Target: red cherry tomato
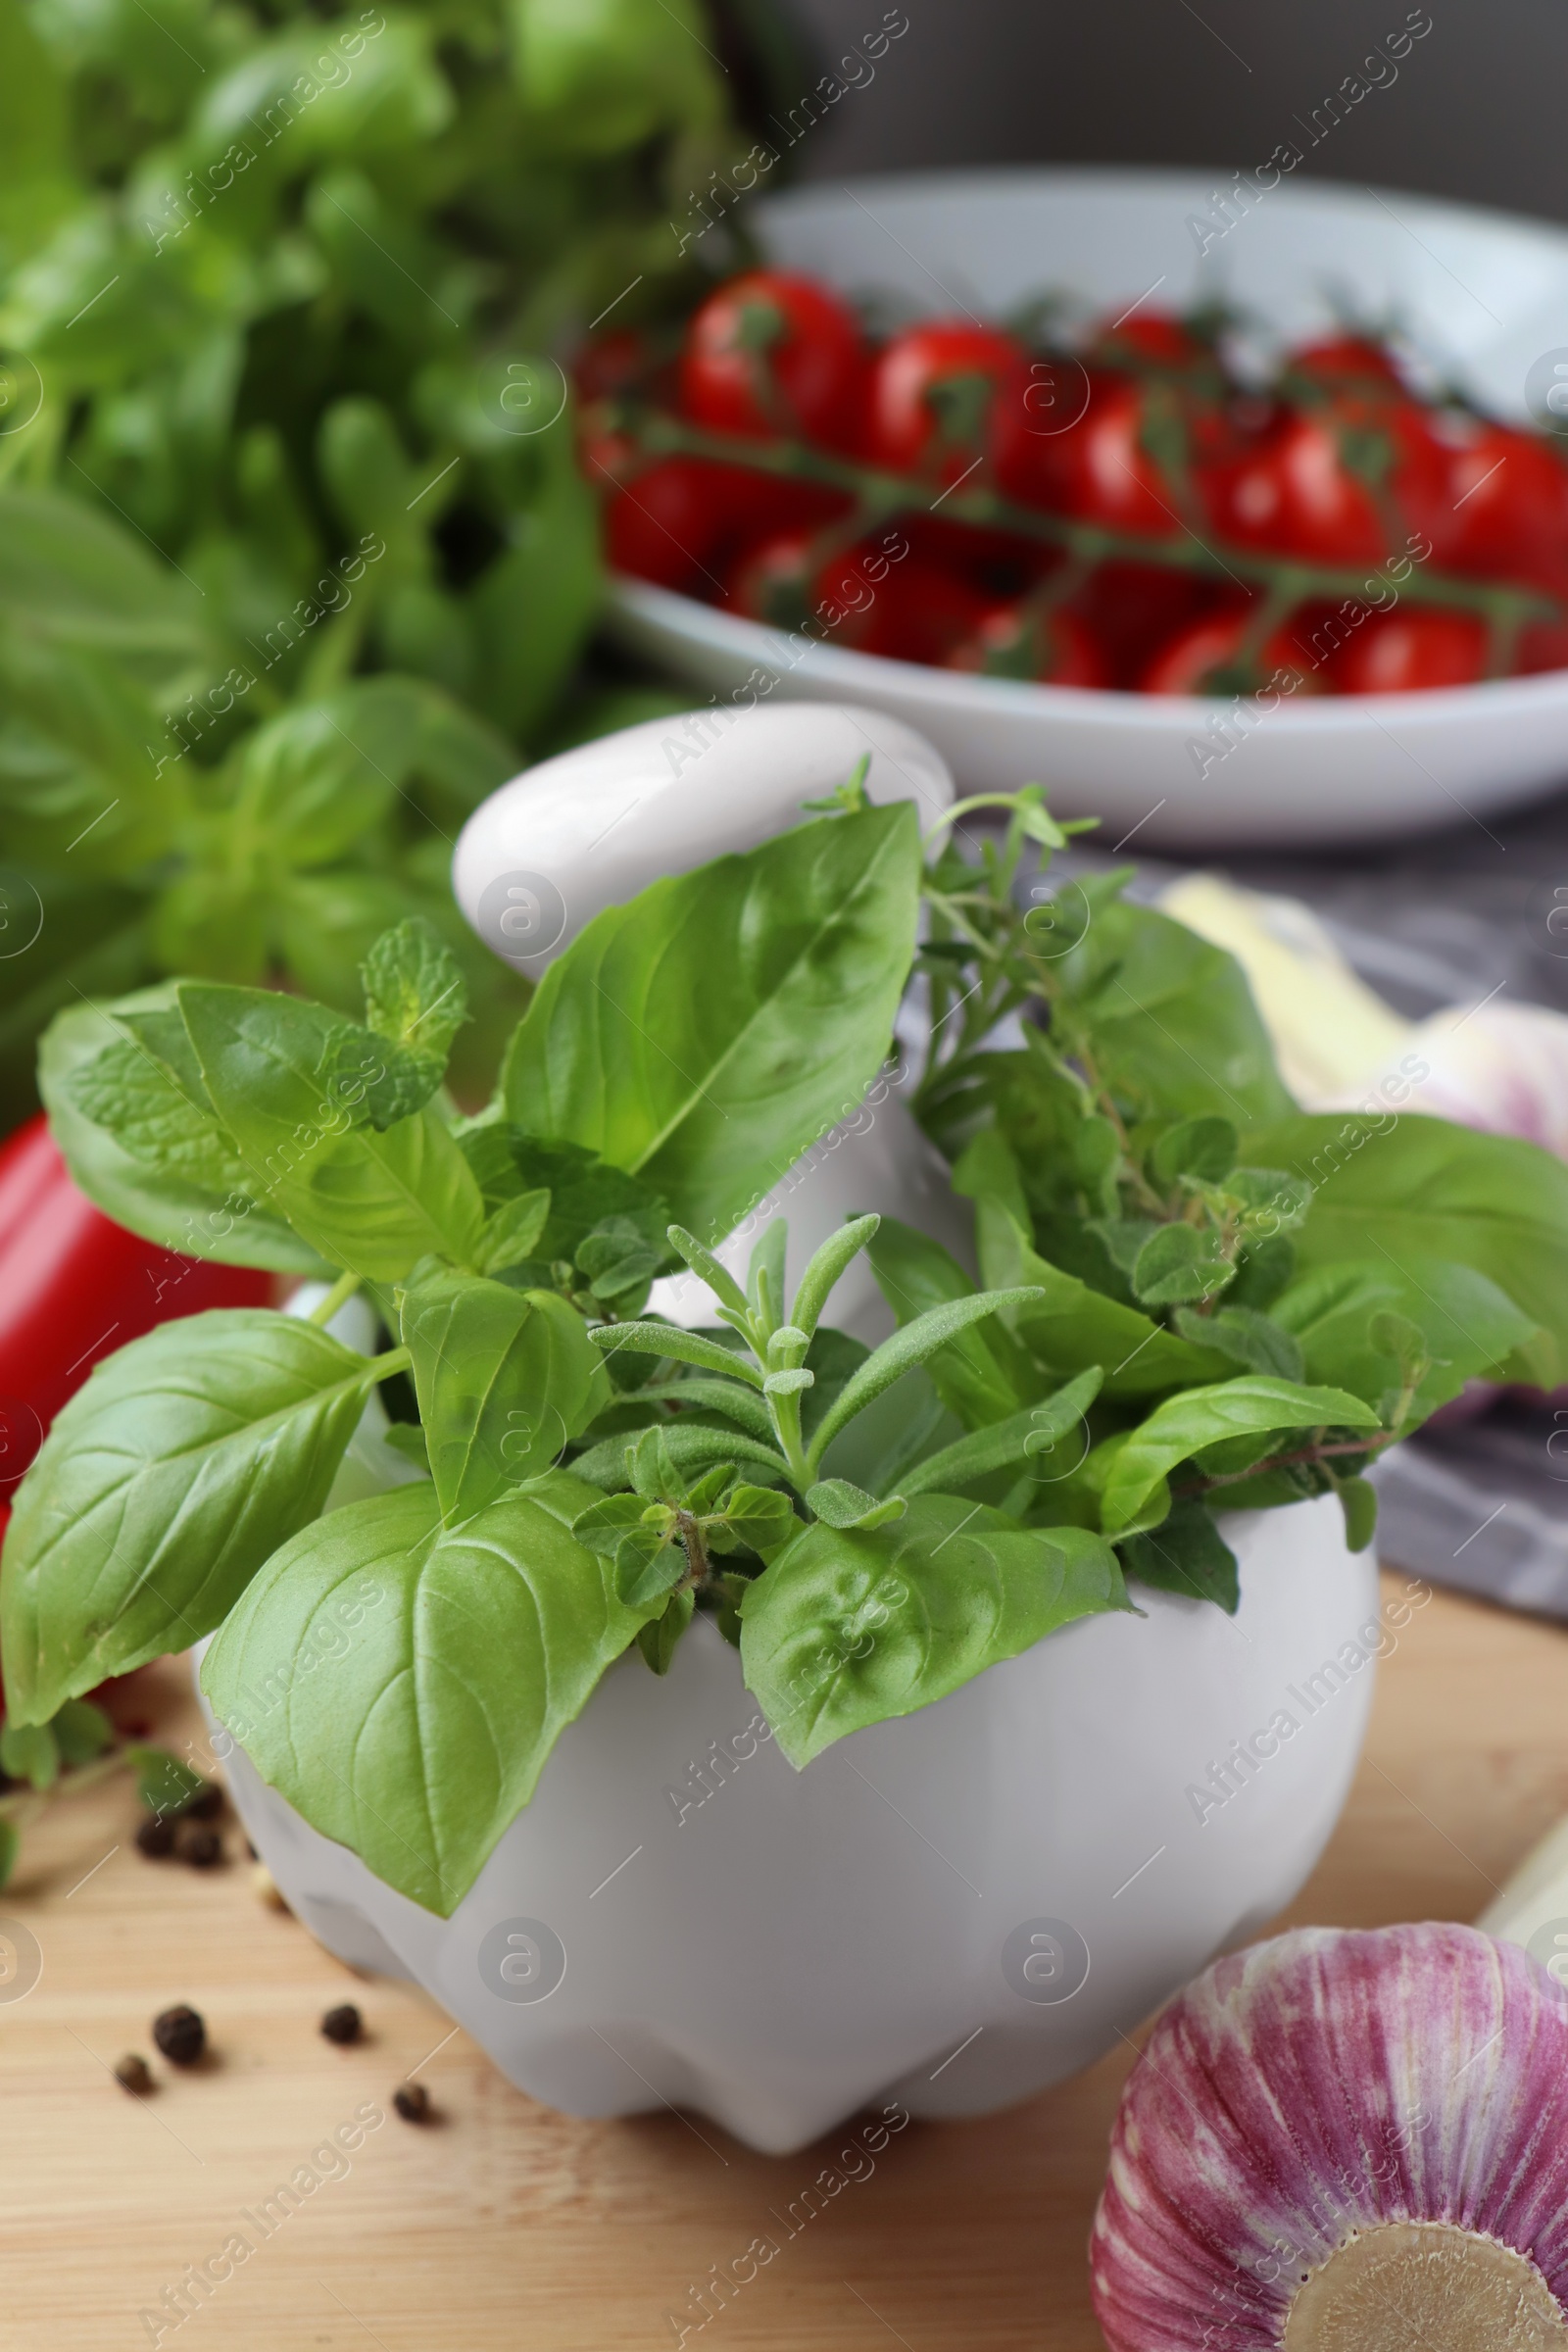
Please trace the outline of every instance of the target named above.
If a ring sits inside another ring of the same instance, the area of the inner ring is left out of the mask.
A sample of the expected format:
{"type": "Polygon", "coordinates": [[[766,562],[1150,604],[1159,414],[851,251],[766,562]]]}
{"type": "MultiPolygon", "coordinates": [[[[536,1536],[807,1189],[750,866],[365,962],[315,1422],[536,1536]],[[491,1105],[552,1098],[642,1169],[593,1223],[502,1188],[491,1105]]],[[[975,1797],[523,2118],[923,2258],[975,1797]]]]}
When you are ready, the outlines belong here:
{"type": "Polygon", "coordinates": [[[1396,367],[1388,351],[1369,337],[1342,334],[1315,339],[1294,351],[1288,362],[1288,372],[1342,389],[1360,391],[1376,398],[1384,386],[1402,396],[1402,382],[1396,367]]]}
{"type": "Polygon", "coordinates": [[[735,278],[708,299],[691,322],[680,367],[680,406],[687,417],[715,431],[761,436],[801,436],[846,449],[858,439],[866,354],[858,319],[837,297],[807,277],[764,270],[735,278]]]}
{"type": "MultiPolygon", "coordinates": [[[[1252,624],[1251,612],[1247,608],[1212,612],[1185,626],[1157,653],[1138,682],[1142,691],[1152,694],[1199,695],[1249,690],[1245,684],[1233,686],[1225,674],[1240,664],[1252,624]]],[[[1306,649],[1288,626],[1277,629],[1265,645],[1246,664],[1253,684],[1265,684],[1278,671],[1290,671],[1296,678],[1293,694],[1323,690],[1306,649]]]]}
{"type": "Polygon", "coordinates": [[[1239,542],[1326,564],[1376,564],[1390,552],[1401,551],[1407,534],[1430,523],[1441,491],[1442,466],[1419,412],[1404,406],[1389,410],[1373,428],[1332,410],[1286,413],[1256,450],[1205,470],[1207,501],[1215,528],[1239,542]],[[1382,500],[1353,463],[1358,436],[1365,443],[1370,431],[1385,431],[1394,443],[1382,500]]]}
{"type": "Polygon", "coordinates": [[[1140,310],[1130,316],[1104,324],[1097,331],[1091,348],[1095,356],[1114,365],[1118,357],[1127,357],[1175,368],[1190,368],[1213,361],[1212,347],[1172,314],[1140,310]]]}
{"type": "MultiPolygon", "coordinates": [[[[821,559],[818,533],[789,529],[756,542],[735,560],[725,580],[727,609],[782,626],[798,627],[843,649],[906,660],[940,662],[959,637],[975,626],[988,599],[957,573],[915,553],[893,556],[884,537],[868,539],[821,559]]],[[[908,550],[900,533],[887,537],[908,550]]]]}
{"type": "Polygon", "coordinates": [[[1352,635],[1334,662],[1333,683],[1347,694],[1398,693],[1472,683],[1485,676],[1488,640],[1486,625],[1476,616],[1463,612],[1428,609],[1404,610],[1369,618],[1352,635]]]}
{"type": "Polygon", "coordinates": [[[578,354],[573,365],[573,376],[579,399],[587,403],[612,396],[623,391],[649,370],[653,355],[646,335],[639,329],[612,330],[587,343],[578,354]]]}
{"type": "Polygon", "coordinates": [[[1025,603],[1010,602],[992,605],[982,615],[977,627],[951,651],[946,667],[1062,685],[1104,688],[1113,684],[1110,658],[1084,619],[1067,607],[1047,612],[1031,611],[1025,603]]]}
{"type": "Polygon", "coordinates": [[[1073,602],[1110,663],[1112,685],[1134,689],[1158,649],[1219,601],[1211,582],[1175,568],[1115,563],[1098,566],[1073,602]]]}
{"type": "Polygon", "coordinates": [[[622,487],[611,502],[606,524],[607,553],[612,568],[684,593],[720,598],[724,566],[732,549],[749,536],[792,522],[817,527],[847,504],[836,492],[753,471],[685,457],[659,461],[622,487]]]}
{"type": "Polygon", "coordinates": [[[9,1495],[56,1413],[87,1377],[95,1363],[160,1323],[214,1307],[269,1304],[273,1281],[268,1272],[197,1261],[143,1241],[110,1220],[75,1187],[41,1112],[0,1145],[0,1494],[9,1495]]]}
{"type": "Polygon", "coordinates": [[[994,449],[1003,416],[1021,406],[1029,382],[1027,354],[1011,336],[959,322],[941,321],[906,328],[888,341],[873,366],[867,394],[866,454],[875,465],[950,486],[977,469],[994,449]]]}
{"type": "Polygon", "coordinates": [[[1166,537],[1180,529],[1173,491],[1141,441],[1145,395],[1140,384],[1127,378],[1097,371],[1091,376],[1089,404],[1075,423],[1053,435],[1033,431],[1021,402],[999,418],[998,472],[1004,490],[1020,501],[1143,537],[1166,537]]]}
{"type": "Polygon", "coordinates": [[[1433,429],[1445,466],[1444,490],[1431,530],[1436,564],[1479,576],[1568,592],[1568,472],[1551,447],[1537,436],[1488,421],[1444,418],[1433,429]]]}

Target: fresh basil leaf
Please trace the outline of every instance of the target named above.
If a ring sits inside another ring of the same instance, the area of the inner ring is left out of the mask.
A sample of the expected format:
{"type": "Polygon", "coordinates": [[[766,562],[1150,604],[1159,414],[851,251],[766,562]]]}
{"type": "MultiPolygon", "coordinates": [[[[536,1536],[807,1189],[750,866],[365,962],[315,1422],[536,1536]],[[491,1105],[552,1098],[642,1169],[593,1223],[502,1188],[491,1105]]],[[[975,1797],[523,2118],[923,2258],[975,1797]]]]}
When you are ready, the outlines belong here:
{"type": "Polygon", "coordinates": [[[147,1089],[120,1099],[121,1112],[139,1144],[149,1144],[155,1132],[168,1158],[161,1169],[138,1155],[118,1133],[90,1118],[76,1102],[77,1079],[122,1040],[114,1024],[138,1008],[168,1005],[173,992],[160,988],[123,999],[108,1009],[78,1004],[56,1015],[39,1045],[39,1085],[54,1134],[76,1185],[113,1220],[156,1244],[198,1257],[299,1274],[319,1273],[322,1258],[249,1189],[254,1180],[245,1169],[245,1189],[218,1189],[187,1174],[170,1172],[175,1164],[215,1177],[222,1161],[222,1129],[217,1128],[218,1146],[201,1118],[189,1113],[188,1103],[172,1071],[160,1091],[152,1066],[144,1065],[147,1089]]]}
{"type": "Polygon", "coordinates": [[[580,1511],[570,1522],[571,1531],[578,1541],[597,1553],[612,1559],[626,1533],[662,1521],[662,1506],[646,1503],[639,1494],[619,1494],[601,1497],[580,1511]]]}
{"type": "Polygon", "coordinates": [[[338,1509],[277,1550],[223,1624],[204,1662],[202,1683],[215,1711],[259,1771],[322,1836],[352,1848],[377,1877],[431,1912],[451,1916],[501,1835],[531,1795],[556,1740],[637,1632],[640,1616],[617,1601],[604,1564],[535,1495],[507,1495],[456,1530],[442,1527],[434,1488],[419,1483],[338,1509]],[[330,1672],[308,1674],[299,1665],[323,1626],[333,1631],[330,1672]],[[346,1647],[333,1610],[347,1592],[368,1596],[346,1647]]]}
{"type": "Polygon", "coordinates": [[[404,1457],[427,1478],[430,1473],[429,1451],[424,1431],[421,1426],[405,1422],[391,1422],[382,1434],[382,1443],[404,1457]]]}
{"type": "MultiPolygon", "coordinates": [[[[1010,1414],[1039,1395],[1047,1384],[1001,1319],[978,1328],[956,1330],[926,1367],[942,1400],[968,1428],[986,1426],[1010,1414]]],[[[867,1249],[873,1274],[902,1330],[939,1305],[976,1297],[976,1286],[956,1259],[938,1242],[896,1219],[884,1216],[867,1249]]]]}
{"type": "Polygon", "coordinates": [[[643,1179],[666,1197],[675,1218],[711,1246],[820,1134],[855,1107],[883,1060],[914,944],[920,847],[913,808],[901,803],[859,815],[818,819],[743,855],[652,885],[627,906],[602,911],[548,970],[513,1043],[502,1081],[509,1117],[533,1134],[574,1142],[643,1179]]]}
{"type": "Polygon", "coordinates": [[[10,488],[0,498],[0,618],[65,641],[125,656],[149,656],[173,669],[201,660],[209,650],[198,591],[172,565],[158,562],[90,501],[46,490],[10,488]]]}
{"type": "Polygon", "coordinates": [[[412,1354],[414,1378],[436,1494],[447,1525],[462,1523],[506,1492],[544,1470],[610,1401],[610,1384],[580,1317],[564,1300],[547,1292],[518,1292],[493,1281],[442,1271],[412,1284],[402,1298],[401,1334],[412,1354]]]}
{"type": "Polygon", "coordinates": [[[43,1790],[53,1787],[60,1774],[62,1759],[60,1746],[52,1727],[49,1723],[30,1724],[13,1723],[8,1720],[0,1731],[0,1771],[13,1780],[24,1781],[35,1789],[43,1790]]]}
{"type": "MultiPolygon", "coordinates": [[[[1251,1370],[1297,1383],[1308,1377],[1300,1346],[1291,1332],[1274,1319],[1251,1308],[1227,1304],[1210,1314],[1203,1315],[1179,1307],[1174,1318],[1178,1330],[1196,1345],[1219,1351],[1251,1370]]],[[[1354,1386],[1336,1379],[1336,1386],[1354,1386]]],[[[1327,1378],[1326,1374],[1314,1372],[1313,1378],[1327,1378]]]]}
{"type": "Polygon", "coordinates": [[[350,1124],[357,1103],[353,1085],[328,1092],[331,1059],[351,1026],[325,1010],[271,992],[185,982],[178,989],[179,1005],[213,1103],[267,1199],[275,1202],[302,1236],[335,1263],[377,1281],[399,1281],[422,1255],[435,1253],[466,1261],[483,1224],[483,1200],[466,1161],[439,1117],[429,1107],[380,1134],[350,1124]]]}
{"type": "Polygon", "coordinates": [[[1178,1501],[1158,1528],[1125,1538],[1118,1547],[1124,1573],[1145,1585],[1214,1603],[1233,1616],[1240,1601],[1238,1562],[1220,1533],[1208,1508],[1196,1497],[1178,1501]]]}
{"type": "Polygon", "coordinates": [[[504,1201],[487,1219],[474,1252],[474,1267],[479,1274],[492,1275],[533,1257],[550,1213],[552,1196],[548,1190],[535,1190],[504,1201]]]}
{"type": "Polygon", "coordinates": [[[1485,1275],[1466,1265],[1449,1264],[1409,1253],[1402,1259],[1322,1266],[1294,1284],[1275,1304],[1274,1320],[1295,1337],[1308,1379],[1338,1385],[1376,1406],[1398,1381],[1403,1362],[1420,1353],[1429,1359],[1414,1396],[1410,1412],[1416,1422],[1458,1395],[1468,1379],[1492,1375],[1541,1338],[1536,1320],[1485,1275]]]}
{"type": "Polygon", "coordinates": [[[1414,1113],[1302,1115],[1246,1138],[1247,1155],[1290,1169],[1317,1188],[1305,1220],[1294,1236],[1300,1273],[1359,1260],[1376,1272],[1440,1259],[1484,1275],[1548,1335],[1549,1347],[1526,1345],[1502,1365],[1500,1377],[1550,1386],[1568,1374],[1568,1166],[1536,1145],[1455,1126],[1414,1113]]]}
{"type": "Polygon", "coordinates": [[[1045,1456],[1064,1435],[1080,1424],[1102,1387],[1102,1373],[1093,1366],[1046,1399],[986,1428],[974,1431],[922,1460],[900,1479],[901,1491],[907,1495],[929,1491],[956,1494],[964,1492],[973,1482],[1011,1465],[1045,1456]]]}
{"type": "Polygon", "coordinates": [[[263,1309],[213,1310],[157,1328],[106,1359],[60,1413],[17,1494],[0,1572],[0,1631],[8,1703],[17,1721],[44,1722],[65,1699],[172,1649],[183,1648],[219,1624],[270,1551],[319,1512],[375,1377],[368,1361],[309,1323],[263,1309]]]}
{"type": "Polygon", "coordinates": [[[127,1748],[126,1755],[135,1775],[137,1799],[144,1808],[160,1817],[178,1816],[211,1785],[202,1776],[170,1750],[140,1742],[127,1748]]]}
{"type": "MultiPolygon", "coordinates": [[[[1004,1308],[1026,1302],[1036,1295],[1027,1290],[979,1294],[932,1307],[881,1344],[850,1381],[819,1426],[808,1457],[816,1463],[840,1429],[913,1366],[927,1364],[949,1341],[978,1321],[1004,1308]]],[[[787,1374],[773,1374],[770,1382],[795,1377],[787,1374]]]]}
{"type": "Polygon", "coordinates": [[[1334,1387],[1303,1387],[1263,1376],[1244,1376],[1167,1399],[1131,1433],[1117,1455],[1102,1495],[1102,1524],[1108,1536],[1135,1532],[1134,1523],[1152,1507],[1154,1524],[1164,1517],[1168,1499],[1164,1488],[1166,1473],[1184,1461],[1225,1442],[1324,1425],[1357,1430],[1377,1428],[1379,1416],[1361,1399],[1334,1387]]]}
{"type": "Polygon", "coordinates": [[[1102,1080],[1145,1116],[1214,1117],[1243,1128],[1289,1115],[1293,1102],[1275,1068],[1272,1049],[1241,966],[1231,955],[1155,909],[1116,899],[1100,906],[1080,941],[1055,966],[1073,1006],[1093,1027],[1096,1062],[1102,1080]]]}
{"type": "Polygon", "coordinates": [[[1226,1356],[1176,1336],[1140,1311],[1110,1298],[1050,1262],[1033,1248],[1014,1160],[1004,1139],[990,1130],[974,1140],[954,1170],[955,1189],[975,1199],[977,1243],[983,1278],[994,1289],[1029,1283],[1044,1296],[1015,1318],[1018,1337],[1033,1357],[1058,1379],[1098,1365],[1104,1371],[1104,1395],[1110,1398],[1137,1397],[1225,1377],[1226,1356]]]}
{"type": "Polygon", "coordinates": [[[742,1607],[742,1656],[747,1685],[760,1699],[782,1750],[798,1768],[848,1733],[923,1707],[1077,1617],[1125,1605],[1121,1575],[1109,1545],[1086,1530],[1028,1531],[995,1511],[948,1495],[917,1496],[898,1523],[867,1531],[815,1524],[805,1529],[748,1590],[742,1607]]]}
{"type": "Polygon", "coordinates": [[[94,1759],[112,1745],[115,1736],[114,1725],[102,1709],[89,1701],[77,1698],[66,1701],[57,1711],[50,1723],[63,1762],[68,1766],[80,1766],[94,1759]]]}
{"type": "Polygon", "coordinates": [[[466,986],[458,962],[429,921],[412,916],[375,941],[362,968],[368,1028],[420,1060],[436,1065],[436,1083],[444,1071],[455,1036],[468,1017],[466,986]]]}
{"type": "Polygon", "coordinates": [[[235,762],[236,822],[286,865],[308,867],[336,860],[378,826],[395,798],[394,776],[354,739],[364,728],[364,686],[285,710],[246,736],[235,762]]]}

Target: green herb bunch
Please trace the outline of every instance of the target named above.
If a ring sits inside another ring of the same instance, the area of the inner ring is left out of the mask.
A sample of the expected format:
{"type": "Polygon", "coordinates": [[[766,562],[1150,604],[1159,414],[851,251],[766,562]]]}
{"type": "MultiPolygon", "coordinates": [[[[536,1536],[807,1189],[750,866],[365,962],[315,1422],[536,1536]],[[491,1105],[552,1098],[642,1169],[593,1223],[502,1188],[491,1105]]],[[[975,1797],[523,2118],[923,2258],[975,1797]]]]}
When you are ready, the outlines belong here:
{"type": "Polygon", "coordinates": [[[700,1615],[738,1647],[745,1680],[798,1767],[855,1729],[918,1709],[1061,1627],[1157,1586],[1235,1609],[1238,1576],[1220,1513],[1337,1492],[1355,1546],[1371,1537],[1376,1455],[1478,1372],[1555,1381],[1568,1340],[1568,1170],[1537,1148],[1400,1113],[1303,1117],[1282,1088],[1246,983],[1230,957],[1126,895],[1126,873],[1059,882],[1051,861],[1066,841],[1036,790],[994,799],[1006,831],[966,849],[972,803],[921,842],[912,806],[868,807],[854,779],[825,813],[601,913],[550,968],[511,1040],[495,1098],[477,1118],[455,1114],[442,1074],[465,1012],[462,973],[427,926],[402,923],[366,959],[363,1018],[236,984],[189,979],[61,1016],[45,1040],[40,1082],[75,1179],[116,1217],[159,1241],[331,1278],[313,1318],[222,1310],[163,1327],[103,1364],[60,1416],[19,1493],[0,1578],[0,1629],[12,1724],[36,1724],[103,1678],[214,1632],[204,1688],[258,1768],[311,1822],[422,1905],[450,1914],[607,1669],[634,1645],[662,1674],[700,1615]],[[933,1050],[909,1096],[975,1205],[980,1282],[926,1234],[867,1213],[827,1239],[789,1293],[781,1222],[766,1222],[743,1282],[712,1251],[880,1074],[910,975],[931,996],[933,1050]],[[374,1391],[393,1399],[402,1485],[356,1500],[333,1482],[374,1391]],[[834,1286],[864,1250],[899,1327],[874,1349],[832,1327],[834,1286]],[[689,1331],[647,1311],[652,1282],[682,1269],[709,1287],[711,1322],[689,1331]],[[324,1328],[356,1288],[375,1302],[388,1344],[367,1359],[324,1328]]]}
{"type": "Polygon", "coordinates": [[[369,941],[412,910],[447,925],[475,994],[511,1003],[465,1038],[468,1080],[521,1007],[516,982],[465,942],[444,889],[450,842],[467,808],[531,752],[606,720],[569,692],[601,590],[593,500],[576,467],[566,380],[550,353],[612,305],[618,324],[678,305],[698,279],[670,221],[689,213],[691,188],[744,147],[714,45],[751,53],[712,24],[701,0],[403,0],[387,7],[256,0],[14,0],[0,27],[0,1114],[27,1108],[36,1034],[61,1005],[170,971],[247,981],[280,976],[347,1011],[369,941]],[[398,694],[368,702],[351,682],[366,670],[395,674],[398,694]]]}

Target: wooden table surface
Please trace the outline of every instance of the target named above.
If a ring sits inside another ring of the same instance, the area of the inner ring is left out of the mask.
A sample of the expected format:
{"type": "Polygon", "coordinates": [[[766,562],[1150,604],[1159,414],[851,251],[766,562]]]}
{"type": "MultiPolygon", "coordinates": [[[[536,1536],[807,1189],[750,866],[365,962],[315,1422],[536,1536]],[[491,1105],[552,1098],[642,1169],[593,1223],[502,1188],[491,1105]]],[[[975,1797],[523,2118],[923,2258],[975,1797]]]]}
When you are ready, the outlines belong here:
{"type": "MultiPolygon", "coordinates": [[[[262,1905],[232,1823],[230,1865],[207,1875],[136,1854],[134,1800],[122,1781],[60,1805],[30,1837],[0,1909],[37,1937],[43,1974],[26,1998],[0,2004],[0,2352],[109,2352],[157,2341],[185,2351],[612,2352],[675,2345],[670,2317],[712,2265],[729,2262],[814,2175],[822,2156],[753,2157],[706,2123],[702,2140],[674,2117],[583,2124],[553,2115],[511,2087],[423,1995],[400,1984],[356,1980],[289,1918],[262,1905]],[[186,1999],[208,2018],[213,2062],[135,2101],[108,2073],[124,2050],[147,2051],[152,2014],[186,1999]],[[367,2102],[386,2115],[352,2156],[320,2159],[321,2183],[265,2238],[243,2220],[367,2102]],[[242,2230],[254,2252],[178,2324],[164,2294],[242,2230]],[[318,2036],[319,2014],[351,1996],[365,2012],[370,2038],[345,2051],[318,2036]],[[417,2066],[440,2120],[417,2129],[391,2114],[391,2089],[417,2066]]],[[[1097,2352],[1083,2255],[1110,2119],[1130,2054],[1123,2050],[1072,2083],[989,2122],[910,2127],[689,2345],[728,2352],[1097,2352]]],[[[1355,1925],[1478,1913],[1530,1844],[1568,1807],[1568,1633],[1438,1592],[1417,1607],[1381,1674],[1368,1747],[1345,1820],[1291,1918],[1355,1925]]],[[[176,1747],[195,1728],[182,1670],[169,1665],[155,1678],[158,1735],[176,1747]]]]}

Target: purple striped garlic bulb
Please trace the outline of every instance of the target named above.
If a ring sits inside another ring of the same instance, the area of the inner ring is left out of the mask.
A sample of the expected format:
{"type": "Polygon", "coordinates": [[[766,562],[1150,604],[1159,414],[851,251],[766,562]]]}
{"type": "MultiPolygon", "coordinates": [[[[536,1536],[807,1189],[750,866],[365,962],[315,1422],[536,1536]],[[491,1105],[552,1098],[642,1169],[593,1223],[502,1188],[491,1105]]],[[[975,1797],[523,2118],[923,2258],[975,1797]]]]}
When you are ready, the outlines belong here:
{"type": "Polygon", "coordinates": [[[1165,2010],[1125,2088],[1090,2249],[1096,2309],[1110,2352],[1544,2352],[1568,2340],[1568,1996],[1525,1950],[1461,1925],[1428,1924],[1360,1932],[1302,1929],[1218,1961],[1165,2010]]]}

